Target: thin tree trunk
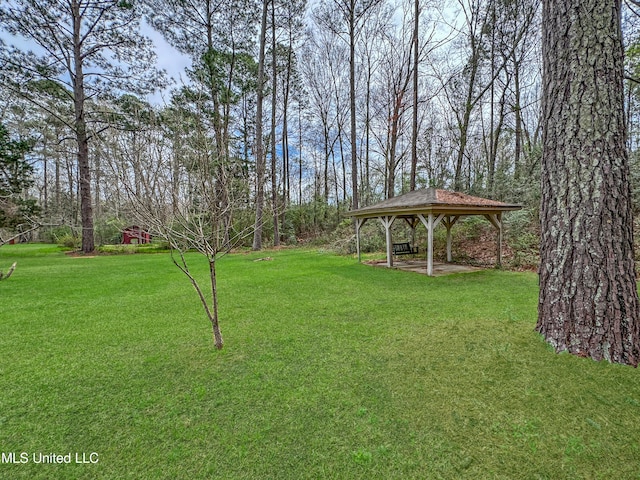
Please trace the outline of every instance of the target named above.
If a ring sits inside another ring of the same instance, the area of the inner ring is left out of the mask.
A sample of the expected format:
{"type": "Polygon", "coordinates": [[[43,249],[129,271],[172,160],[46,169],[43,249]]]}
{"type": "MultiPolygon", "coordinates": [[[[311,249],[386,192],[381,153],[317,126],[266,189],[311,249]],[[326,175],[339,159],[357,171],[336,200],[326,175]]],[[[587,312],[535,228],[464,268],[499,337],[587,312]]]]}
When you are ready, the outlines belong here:
{"type": "Polygon", "coordinates": [[[260,250],[262,247],[262,231],[263,221],[265,160],[263,149],[263,131],[262,131],[264,87],[264,72],[265,50],[267,19],[268,0],[263,0],[261,25],[257,84],[256,129],[256,211],[254,229],[253,250],[260,250]]]}
{"type": "Polygon", "coordinates": [[[60,202],[62,194],[61,191],[61,185],[60,170],[61,172],[60,157],[57,153],[55,157],[54,182],[54,212],[59,215],[60,211],[60,202]]]}
{"type": "Polygon", "coordinates": [[[76,180],[78,167],[77,162],[72,161],[68,158],[65,158],[68,187],[69,207],[68,208],[63,208],[65,215],[70,214],[70,221],[74,226],[78,225],[79,202],[78,197],[79,186],[76,180]]]}
{"type": "Polygon", "coordinates": [[[370,148],[371,126],[371,80],[372,76],[370,60],[369,58],[367,59],[368,65],[368,73],[366,91],[365,104],[365,160],[364,164],[365,172],[364,193],[363,200],[365,205],[370,204],[371,194],[370,160],[370,148]]]}
{"type": "Polygon", "coordinates": [[[358,209],[359,202],[358,195],[357,148],[356,141],[357,141],[356,122],[356,101],[355,78],[355,45],[356,41],[355,34],[356,27],[355,10],[355,0],[351,0],[351,7],[349,10],[349,27],[350,67],[350,124],[351,130],[350,134],[351,148],[351,165],[352,195],[352,210],[358,209]]]}
{"type": "MultiPolygon", "coordinates": [[[[476,68],[473,68],[466,102],[462,121],[459,121],[458,125],[460,133],[460,146],[457,154],[456,165],[454,180],[454,190],[461,190],[463,187],[463,183],[462,170],[468,138],[468,133],[470,122],[471,113],[474,105],[473,100],[473,86],[475,83],[475,78],[476,68]]],[[[468,178],[470,182],[471,171],[469,171],[468,178]]]]}
{"type": "MultiPolygon", "coordinates": [[[[299,186],[298,184],[299,192],[299,205],[302,205],[302,191],[303,169],[302,152],[303,148],[302,135],[302,107],[300,102],[298,102],[298,115],[299,137],[298,145],[299,167],[299,186]]],[[[317,192],[314,197],[314,201],[317,196],[317,192]]]]}
{"type": "Polygon", "coordinates": [[[215,345],[218,350],[222,349],[224,344],[219,324],[219,315],[218,306],[217,289],[216,264],[215,255],[209,259],[210,281],[212,297],[212,309],[210,317],[215,345]]]}
{"type": "Polygon", "coordinates": [[[102,180],[101,175],[101,152],[98,148],[94,155],[94,160],[95,176],[94,180],[95,188],[95,213],[99,219],[102,212],[101,207],[101,184],[102,180]]]}
{"type": "MultiPolygon", "coordinates": [[[[346,200],[347,196],[347,175],[346,168],[344,147],[343,142],[343,135],[341,127],[339,123],[338,132],[338,138],[340,153],[342,172],[342,184],[343,200],[347,201],[346,200]]],[[[336,200],[338,204],[338,210],[340,209],[337,185],[338,180],[336,175],[336,200]]],[[[335,164],[335,155],[333,160],[335,164]]]]}
{"type": "Polygon", "coordinates": [[[48,155],[47,153],[43,161],[43,213],[48,214],[49,212],[48,186],[48,155]]]}
{"type": "Polygon", "coordinates": [[[326,120],[323,125],[324,143],[324,167],[323,171],[324,191],[323,189],[324,195],[325,204],[328,204],[329,198],[329,183],[328,176],[330,152],[329,135],[329,129],[326,120]]]}
{"type": "Polygon", "coordinates": [[[410,191],[414,191],[416,188],[417,162],[418,121],[418,103],[419,57],[419,12],[420,14],[419,0],[415,0],[414,5],[414,20],[413,43],[413,98],[412,121],[411,157],[410,184],[410,191]]]}
{"type": "MultiPolygon", "coordinates": [[[[219,199],[222,214],[223,236],[224,245],[230,245],[230,238],[229,234],[232,222],[231,211],[228,207],[230,202],[226,188],[227,165],[229,157],[229,140],[230,102],[221,94],[214,62],[212,57],[215,50],[213,35],[215,30],[215,25],[213,17],[213,13],[217,6],[212,5],[212,1],[206,0],[206,7],[207,17],[206,21],[207,41],[207,53],[208,57],[206,61],[208,78],[209,93],[213,103],[213,122],[215,142],[213,148],[216,158],[216,175],[218,179],[217,183],[220,187],[216,193],[219,199]]],[[[226,88],[230,92],[232,87],[236,58],[235,45],[232,44],[226,88]]]]}
{"type": "Polygon", "coordinates": [[[333,169],[333,173],[335,181],[334,182],[335,193],[336,203],[339,209],[340,200],[339,197],[339,192],[338,177],[337,172],[335,154],[335,152],[332,148],[331,154],[332,158],[332,162],[331,162],[333,169]]]}
{"type": "Polygon", "coordinates": [[[491,41],[490,53],[491,69],[491,76],[492,80],[490,85],[490,138],[489,147],[488,170],[488,177],[487,188],[489,196],[491,197],[493,193],[495,166],[496,164],[496,156],[497,148],[494,133],[494,129],[495,113],[494,109],[495,103],[495,67],[495,44],[496,22],[496,18],[495,3],[492,2],[491,41]]]}
{"type": "Polygon", "coordinates": [[[284,80],[283,91],[283,103],[282,148],[283,178],[283,206],[281,214],[281,224],[284,228],[286,221],[286,212],[291,203],[290,188],[289,142],[288,129],[288,112],[291,84],[291,78],[293,58],[292,54],[293,50],[293,41],[291,28],[289,31],[289,37],[287,56],[287,67],[284,80]]]}
{"type": "Polygon", "coordinates": [[[217,291],[216,262],[215,252],[208,255],[209,272],[209,276],[211,291],[211,307],[209,304],[206,297],[197,280],[191,273],[182,250],[177,250],[180,256],[180,262],[175,258],[173,248],[171,251],[171,258],[174,264],[187,276],[197,293],[203,308],[212,326],[212,330],[215,346],[218,350],[222,349],[224,344],[219,324],[219,317],[217,291]]]}
{"type": "Polygon", "coordinates": [[[516,181],[520,179],[522,167],[521,162],[523,127],[521,104],[520,71],[519,73],[520,64],[516,59],[515,51],[513,55],[514,61],[514,89],[515,103],[514,107],[515,121],[514,172],[514,178],[516,181]]]}
{"type": "Polygon", "coordinates": [[[272,50],[272,90],[271,121],[271,179],[272,199],[273,221],[274,236],[273,241],[275,247],[280,245],[278,202],[277,167],[276,140],[276,118],[277,96],[277,63],[276,40],[275,7],[275,2],[271,1],[271,26],[272,40],[271,44],[272,50]]]}

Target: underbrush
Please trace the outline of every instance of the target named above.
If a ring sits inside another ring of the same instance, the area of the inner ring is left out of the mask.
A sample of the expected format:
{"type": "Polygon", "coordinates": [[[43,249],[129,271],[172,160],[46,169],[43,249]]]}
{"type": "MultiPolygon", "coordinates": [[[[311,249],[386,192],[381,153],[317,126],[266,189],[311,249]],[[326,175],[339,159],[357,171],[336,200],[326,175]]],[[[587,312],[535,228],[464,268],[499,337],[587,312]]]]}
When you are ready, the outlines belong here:
{"type": "Polygon", "coordinates": [[[169,251],[169,245],[164,242],[153,242],[145,244],[124,244],[102,245],[97,248],[97,252],[104,254],[125,254],[148,253],[163,253],[169,251]]]}

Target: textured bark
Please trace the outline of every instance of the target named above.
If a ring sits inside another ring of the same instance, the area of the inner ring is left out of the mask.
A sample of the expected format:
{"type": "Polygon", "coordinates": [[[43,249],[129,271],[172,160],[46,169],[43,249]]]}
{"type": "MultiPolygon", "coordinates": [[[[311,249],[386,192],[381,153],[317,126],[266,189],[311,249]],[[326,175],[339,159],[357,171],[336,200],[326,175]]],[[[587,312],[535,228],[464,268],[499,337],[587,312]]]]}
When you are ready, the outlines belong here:
{"type": "Polygon", "coordinates": [[[219,350],[222,349],[224,344],[219,324],[218,298],[217,295],[217,282],[215,261],[215,255],[209,258],[210,280],[212,299],[211,309],[207,311],[212,327],[215,347],[219,350]]]}
{"type": "Polygon", "coordinates": [[[357,143],[356,118],[356,92],[355,83],[356,75],[355,71],[356,63],[355,53],[356,35],[356,0],[351,0],[349,11],[349,24],[350,72],[350,129],[351,157],[352,209],[356,211],[359,207],[358,184],[358,178],[357,143]]]}
{"type": "Polygon", "coordinates": [[[520,71],[519,72],[520,62],[518,61],[514,52],[512,55],[513,59],[514,85],[514,107],[513,105],[515,127],[514,166],[514,180],[520,180],[522,167],[521,162],[523,127],[521,104],[520,71]]]}
{"type": "Polygon", "coordinates": [[[74,98],[75,128],[77,147],[77,155],[79,179],[81,212],[82,236],[82,252],[87,254],[95,250],[91,186],[91,174],[89,162],[89,153],[84,104],[85,106],[84,77],[81,32],[81,21],[80,4],[74,0],[71,4],[73,16],[73,62],[75,66],[73,81],[74,98]]]}
{"type": "Polygon", "coordinates": [[[420,5],[419,0],[414,0],[414,24],[412,48],[413,48],[413,66],[412,77],[413,81],[412,124],[411,153],[410,182],[410,191],[414,191],[416,187],[417,157],[418,125],[418,91],[419,69],[419,27],[420,5]]]}
{"type": "Polygon", "coordinates": [[[271,113],[271,188],[274,232],[273,237],[273,242],[276,247],[280,245],[278,201],[277,166],[277,152],[276,131],[277,109],[277,99],[278,95],[277,86],[277,49],[276,36],[277,32],[276,25],[275,2],[271,1],[271,23],[272,73],[271,113]]]}
{"type": "Polygon", "coordinates": [[[540,296],[537,329],[556,350],[597,359],[637,366],[640,350],[639,314],[633,254],[632,214],[623,102],[623,54],[621,38],[619,0],[546,0],[543,5],[543,120],[544,124],[542,171],[540,296]]]}
{"type": "Polygon", "coordinates": [[[262,250],[262,230],[263,224],[265,159],[263,148],[263,136],[262,122],[263,118],[264,78],[265,47],[268,5],[269,0],[263,0],[260,36],[259,59],[257,82],[256,129],[256,147],[255,151],[256,171],[256,208],[253,243],[253,250],[262,250]]]}

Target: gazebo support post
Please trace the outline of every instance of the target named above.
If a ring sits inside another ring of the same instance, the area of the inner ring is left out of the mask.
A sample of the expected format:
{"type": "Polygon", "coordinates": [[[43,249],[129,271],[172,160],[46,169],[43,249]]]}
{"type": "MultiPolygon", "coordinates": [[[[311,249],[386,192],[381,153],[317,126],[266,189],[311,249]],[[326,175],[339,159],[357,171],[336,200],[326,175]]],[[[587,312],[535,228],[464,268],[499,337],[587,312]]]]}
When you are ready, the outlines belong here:
{"type": "Polygon", "coordinates": [[[422,214],[418,214],[418,217],[426,227],[428,235],[427,250],[427,275],[432,277],[433,271],[433,231],[435,228],[445,216],[444,214],[440,214],[436,218],[433,213],[428,213],[428,221],[422,214]]]}
{"type": "Polygon", "coordinates": [[[356,218],[355,224],[356,232],[356,245],[358,261],[360,264],[361,260],[360,239],[360,230],[361,228],[367,220],[367,218],[356,218]]]}
{"type": "Polygon", "coordinates": [[[497,241],[497,267],[500,268],[502,267],[502,260],[501,262],[502,252],[503,233],[502,224],[502,213],[498,213],[496,216],[497,222],[499,226],[498,230],[497,241]]]}
{"type": "Polygon", "coordinates": [[[386,234],[386,241],[387,263],[387,267],[389,268],[393,267],[392,246],[391,228],[395,220],[396,216],[383,216],[378,218],[384,226],[386,234]]]}
{"type": "Polygon", "coordinates": [[[434,220],[434,216],[431,212],[428,216],[428,224],[427,228],[428,232],[427,265],[427,275],[432,277],[433,267],[433,233],[434,225],[433,227],[434,220]]]}
{"type": "Polygon", "coordinates": [[[502,220],[502,212],[498,212],[500,213],[485,215],[485,216],[496,229],[497,230],[496,239],[497,246],[496,257],[496,268],[500,268],[502,265],[501,259],[502,255],[502,243],[503,239],[502,220]]]}

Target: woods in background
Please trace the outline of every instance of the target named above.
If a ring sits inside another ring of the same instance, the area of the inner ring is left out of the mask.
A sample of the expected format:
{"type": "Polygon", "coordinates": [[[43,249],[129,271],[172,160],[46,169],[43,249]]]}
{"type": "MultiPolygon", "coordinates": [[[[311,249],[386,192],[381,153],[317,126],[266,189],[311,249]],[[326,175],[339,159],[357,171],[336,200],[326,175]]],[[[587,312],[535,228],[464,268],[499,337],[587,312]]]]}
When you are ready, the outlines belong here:
{"type": "MultiPolygon", "coordinates": [[[[116,242],[122,226],[134,222],[136,208],[127,192],[161,205],[169,212],[201,201],[196,185],[203,161],[215,182],[220,242],[241,236],[245,246],[286,243],[333,230],[348,209],[369,204],[419,187],[443,187],[525,205],[536,219],[540,193],[540,8],[535,0],[324,0],[317,2],[270,0],[214,1],[151,0],[113,6],[87,0],[49,1],[65,12],[75,5],[93,21],[79,28],[89,94],[80,93],[77,68],[64,75],[61,60],[75,58],[71,41],[58,41],[54,29],[29,32],[18,28],[16,12],[42,2],[15,0],[2,6],[0,28],[38,40],[68,46],[49,62],[3,44],[0,70],[13,81],[0,86],[2,120],[13,140],[30,140],[34,148],[23,156],[33,168],[33,185],[24,188],[21,196],[37,201],[46,222],[67,226],[65,232],[78,237],[92,225],[97,243],[116,242]],[[163,76],[152,67],[148,41],[89,41],[102,21],[113,16],[114,31],[142,18],[192,62],[183,82],[173,86],[164,103],[151,102],[144,94],[151,78],[161,87],[163,76]],[[253,241],[245,233],[249,227],[254,233],[253,241]]],[[[637,84],[629,80],[627,98],[633,178],[638,141],[637,84]]],[[[629,73],[638,69],[635,16],[626,23],[629,73]]]]}

